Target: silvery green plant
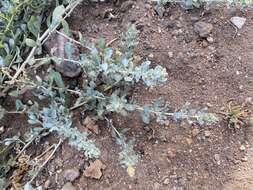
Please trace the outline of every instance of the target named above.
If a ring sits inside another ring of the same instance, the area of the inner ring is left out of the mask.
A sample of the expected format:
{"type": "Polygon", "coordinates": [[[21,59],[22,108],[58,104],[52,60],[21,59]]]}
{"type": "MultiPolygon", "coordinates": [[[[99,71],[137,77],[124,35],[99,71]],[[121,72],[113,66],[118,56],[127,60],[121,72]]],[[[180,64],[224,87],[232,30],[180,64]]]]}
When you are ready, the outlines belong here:
{"type": "Polygon", "coordinates": [[[128,141],[128,143],[125,134],[129,129],[126,128],[124,129],[120,132],[115,128],[112,122],[113,121],[106,118],[105,118],[107,122],[109,128],[111,128],[112,132],[112,136],[116,139],[116,143],[120,146],[121,152],[119,153],[119,157],[120,163],[123,167],[128,169],[130,168],[134,168],[134,167],[138,162],[139,157],[138,156],[135,152],[134,149],[134,141],[133,139],[128,141]]]}
{"type": "Polygon", "coordinates": [[[88,158],[92,158],[97,157],[101,154],[99,150],[95,145],[93,141],[88,139],[88,135],[90,135],[86,132],[81,132],[77,129],[73,127],[72,126],[72,122],[71,115],[69,112],[69,110],[62,105],[62,100],[53,100],[49,106],[50,107],[45,107],[41,110],[39,110],[39,106],[36,102],[33,106],[32,105],[28,112],[28,122],[31,124],[38,124],[42,126],[42,127],[50,132],[56,132],[60,137],[64,139],[68,139],[69,143],[69,144],[73,146],[79,150],[84,152],[85,156],[88,158]]]}

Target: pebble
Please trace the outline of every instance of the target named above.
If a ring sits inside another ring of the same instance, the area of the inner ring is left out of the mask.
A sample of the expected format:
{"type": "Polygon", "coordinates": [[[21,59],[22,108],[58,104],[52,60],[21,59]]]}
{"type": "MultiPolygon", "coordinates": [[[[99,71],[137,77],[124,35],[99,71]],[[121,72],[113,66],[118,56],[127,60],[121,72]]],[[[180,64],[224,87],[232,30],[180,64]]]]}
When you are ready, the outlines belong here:
{"type": "Polygon", "coordinates": [[[208,130],[204,132],[205,137],[210,137],[211,136],[211,132],[208,130]]]}
{"type": "Polygon", "coordinates": [[[4,126],[1,126],[0,129],[0,134],[4,133],[5,129],[4,126]]]}
{"type": "Polygon", "coordinates": [[[152,53],[147,56],[150,58],[154,58],[154,55],[152,53]]]}
{"type": "Polygon", "coordinates": [[[207,41],[210,43],[213,43],[214,41],[215,40],[211,37],[207,37],[207,41]]]}
{"type": "Polygon", "coordinates": [[[44,185],[44,189],[48,189],[50,185],[50,183],[51,183],[49,179],[45,181],[44,185]]]}
{"type": "Polygon", "coordinates": [[[174,158],[175,157],[177,152],[176,153],[176,149],[172,148],[169,148],[167,152],[168,157],[170,158],[174,158]]]}
{"type": "Polygon", "coordinates": [[[186,138],[186,141],[188,145],[191,145],[193,141],[191,138],[186,138]]]}
{"type": "Polygon", "coordinates": [[[168,52],[169,58],[173,58],[173,52],[168,52]]]}
{"type": "Polygon", "coordinates": [[[63,176],[65,180],[66,179],[68,181],[72,182],[77,179],[80,175],[80,173],[78,169],[74,168],[72,169],[68,169],[63,172],[63,176]]]}
{"type": "Polygon", "coordinates": [[[154,8],[155,11],[160,18],[162,18],[164,14],[165,10],[164,6],[158,5],[157,4],[154,8]]]}
{"type": "Polygon", "coordinates": [[[248,160],[249,159],[245,156],[246,157],[241,158],[242,163],[243,162],[247,162],[248,160]]]}
{"type": "Polygon", "coordinates": [[[208,37],[208,35],[212,32],[213,28],[213,25],[212,24],[201,21],[199,21],[194,24],[194,29],[199,35],[199,36],[203,38],[208,37]]]}
{"type": "Polygon", "coordinates": [[[240,17],[234,16],[236,17],[232,17],[230,20],[234,26],[235,25],[238,29],[241,29],[245,23],[246,22],[246,18],[242,17],[240,17]]]}
{"type": "Polygon", "coordinates": [[[160,184],[157,182],[156,181],[153,185],[153,189],[156,190],[160,189],[160,184]]]}
{"type": "Polygon", "coordinates": [[[165,178],[163,182],[164,185],[168,185],[170,183],[170,179],[169,178],[165,178]]]}
{"type": "Polygon", "coordinates": [[[218,166],[219,165],[221,164],[221,159],[219,154],[215,154],[214,157],[215,160],[218,166]]]}
{"type": "Polygon", "coordinates": [[[67,183],[63,186],[61,190],[76,190],[76,188],[72,185],[73,184],[69,182],[67,183]]]}
{"type": "Polygon", "coordinates": [[[252,104],[253,103],[252,98],[253,97],[248,97],[245,99],[245,103],[248,104],[252,104]]]}
{"type": "Polygon", "coordinates": [[[245,151],[246,149],[247,148],[243,145],[241,145],[240,148],[241,151],[245,151]]]}

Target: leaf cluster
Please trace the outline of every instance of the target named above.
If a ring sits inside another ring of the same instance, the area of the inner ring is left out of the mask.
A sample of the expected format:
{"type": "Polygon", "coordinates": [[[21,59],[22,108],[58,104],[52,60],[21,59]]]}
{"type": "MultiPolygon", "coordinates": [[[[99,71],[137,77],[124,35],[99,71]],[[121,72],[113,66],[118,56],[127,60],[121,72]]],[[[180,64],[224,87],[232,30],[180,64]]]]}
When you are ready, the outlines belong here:
{"type": "Polygon", "coordinates": [[[39,106],[36,102],[33,106],[32,105],[28,112],[28,122],[31,124],[39,124],[45,129],[49,130],[49,132],[55,132],[60,135],[62,139],[68,139],[69,143],[69,144],[73,146],[79,150],[84,151],[85,156],[88,158],[99,157],[100,153],[99,149],[97,148],[92,140],[88,140],[88,133],[86,132],[81,132],[77,129],[72,127],[71,128],[72,124],[71,114],[70,114],[68,109],[67,109],[62,105],[63,101],[59,99],[58,102],[54,101],[53,100],[49,106],[50,107],[45,107],[41,110],[39,110],[39,106]]]}

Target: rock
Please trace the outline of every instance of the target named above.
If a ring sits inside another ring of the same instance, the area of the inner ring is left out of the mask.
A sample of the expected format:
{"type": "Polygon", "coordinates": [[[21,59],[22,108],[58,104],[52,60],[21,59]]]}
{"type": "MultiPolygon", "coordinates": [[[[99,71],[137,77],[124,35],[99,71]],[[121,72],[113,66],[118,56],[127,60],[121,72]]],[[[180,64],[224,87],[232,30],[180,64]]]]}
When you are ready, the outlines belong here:
{"type": "Polygon", "coordinates": [[[155,11],[160,18],[162,18],[164,14],[165,10],[164,6],[158,5],[157,4],[154,8],[155,11]]]}
{"type": "Polygon", "coordinates": [[[157,182],[156,181],[153,185],[153,190],[159,190],[161,185],[157,182]]]}
{"type": "Polygon", "coordinates": [[[169,58],[173,58],[173,52],[168,52],[169,58]]]}
{"type": "Polygon", "coordinates": [[[175,26],[176,28],[176,24],[175,21],[167,20],[162,20],[162,22],[161,22],[164,27],[170,29],[174,28],[175,26]]]}
{"type": "Polygon", "coordinates": [[[0,134],[3,134],[5,130],[4,126],[1,126],[0,129],[0,134]]]}
{"type": "Polygon", "coordinates": [[[207,129],[204,133],[205,137],[210,137],[211,136],[211,132],[208,130],[207,129]]]}
{"type": "Polygon", "coordinates": [[[169,178],[165,178],[163,182],[164,185],[168,185],[170,183],[170,179],[169,178]]]}
{"type": "Polygon", "coordinates": [[[207,37],[207,41],[210,43],[213,43],[214,41],[215,40],[211,37],[207,37]]]}
{"type": "Polygon", "coordinates": [[[245,151],[246,149],[247,148],[243,145],[241,145],[240,148],[241,151],[245,151]]]}
{"type": "Polygon", "coordinates": [[[72,185],[73,184],[69,182],[67,183],[63,186],[61,190],[76,190],[76,188],[72,185]]]}
{"type": "Polygon", "coordinates": [[[121,4],[120,10],[121,12],[125,12],[131,9],[134,4],[134,1],[128,0],[130,1],[126,1],[121,4]]]}
{"type": "Polygon", "coordinates": [[[175,157],[177,152],[176,149],[172,148],[169,148],[167,152],[168,157],[170,158],[174,158],[175,157]]]}
{"type": "Polygon", "coordinates": [[[84,176],[87,177],[96,179],[100,179],[102,175],[102,169],[103,171],[106,167],[106,165],[105,165],[99,160],[95,160],[94,162],[90,164],[90,165],[84,172],[84,176]]]}
{"type": "Polygon", "coordinates": [[[48,189],[50,185],[50,183],[51,183],[49,179],[47,180],[46,180],[43,186],[44,186],[44,189],[48,189]]]}
{"type": "MultiPolygon", "coordinates": [[[[66,56],[65,47],[67,43],[69,43],[71,47],[69,50],[68,54],[71,54],[71,59],[76,60],[80,59],[79,58],[79,50],[77,46],[69,41],[67,38],[62,35],[58,33],[55,33],[47,40],[44,46],[44,47],[48,53],[52,56],[54,56],[60,58],[68,58],[67,54],[66,56]]],[[[63,61],[63,60],[56,63],[55,61],[54,66],[54,68],[64,76],[72,78],[79,76],[81,72],[81,68],[80,65],[77,64],[69,61],[63,61]]],[[[63,32],[62,29],[60,32],[64,33],[63,32]]]]}
{"type": "Polygon", "coordinates": [[[186,138],[186,143],[189,145],[191,145],[193,141],[191,138],[186,138]]]}
{"type": "Polygon", "coordinates": [[[218,166],[219,165],[221,164],[221,159],[219,154],[215,154],[214,157],[215,160],[218,166]]]}
{"type": "Polygon", "coordinates": [[[194,24],[194,29],[199,35],[199,36],[203,38],[208,37],[208,35],[212,32],[213,28],[213,25],[212,24],[201,21],[199,21],[194,24]]]}
{"type": "Polygon", "coordinates": [[[96,123],[88,116],[87,116],[84,121],[84,125],[91,131],[96,134],[99,134],[99,129],[97,124],[96,126],[96,123]]]}
{"type": "Polygon", "coordinates": [[[247,97],[245,100],[245,104],[253,104],[252,97],[247,97]]]}
{"type": "Polygon", "coordinates": [[[147,56],[152,59],[153,57],[154,59],[154,55],[152,53],[147,56]]]}
{"type": "Polygon", "coordinates": [[[242,159],[241,157],[241,161],[243,162],[247,162],[248,160],[248,159],[245,155],[242,159]]]}
{"type": "Polygon", "coordinates": [[[199,21],[199,17],[193,16],[191,16],[190,19],[192,22],[196,22],[199,21]]]}
{"type": "Polygon", "coordinates": [[[246,22],[246,18],[242,17],[238,17],[237,16],[233,17],[230,19],[231,23],[237,27],[239,29],[241,29],[245,23],[246,22]]]}
{"type": "Polygon", "coordinates": [[[65,180],[66,179],[68,181],[72,182],[77,179],[80,175],[80,173],[78,169],[74,168],[72,169],[68,169],[63,172],[63,176],[65,180]]]}

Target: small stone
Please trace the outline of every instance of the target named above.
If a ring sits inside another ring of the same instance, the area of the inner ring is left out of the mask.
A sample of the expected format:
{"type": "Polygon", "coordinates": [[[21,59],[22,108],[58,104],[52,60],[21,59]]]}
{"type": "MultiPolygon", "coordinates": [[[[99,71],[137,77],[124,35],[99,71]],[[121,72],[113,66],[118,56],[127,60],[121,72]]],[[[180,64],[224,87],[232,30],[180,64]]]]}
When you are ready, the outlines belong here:
{"type": "Polygon", "coordinates": [[[51,183],[49,179],[45,181],[44,185],[44,189],[48,189],[50,185],[50,183],[51,183]]]}
{"type": "Polygon", "coordinates": [[[204,132],[205,137],[210,137],[211,136],[211,132],[208,130],[204,132]]]}
{"type": "Polygon", "coordinates": [[[106,165],[104,165],[100,160],[96,160],[92,163],[91,163],[89,167],[87,168],[86,169],[83,174],[84,174],[85,178],[86,177],[97,179],[100,179],[102,176],[102,169],[103,171],[106,167],[106,165]]]}
{"type": "Polygon", "coordinates": [[[150,58],[154,58],[154,55],[152,53],[147,56],[150,58]]]}
{"type": "Polygon", "coordinates": [[[165,178],[163,182],[164,185],[168,185],[170,183],[170,179],[169,178],[165,178]]]}
{"type": "Polygon", "coordinates": [[[78,169],[74,168],[72,169],[68,169],[63,172],[63,176],[65,180],[66,179],[68,181],[72,182],[77,179],[80,175],[80,173],[78,169]]]}
{"type": "Polygon", "coordinates": [[[189,145],[191,145],[193,141],[191,138],[186,138],[186,143],[189,145]]]}
{"type": "Polygon", "coordinates": [[[242,159],[241,157],[241,161],[243,162],[247,162],[248,160],[248,159],[245,155],[242,159]]]}
{"type": "Polygon", "coordinates": [[[164,14],[165,10],[164,6],[158,5],[157,4],[154,8],[155,11],[160,18],[162,18],[164,14]]]}
{"type": "Polygon", "coordinates": [[[233,24],[234,25],[239,29],[241,29],[245,23],[246,22],[246,18],[242,17],[240,17],[234,16],[236,17],[232,17],[230,20],[233,24]]]}
{"type": "Polygon", "coordinates": [[[73,184],[69,182],[67,183],[63,186],[61,190],[76,190],[76,188],[72,185],[73,184]]]}
{"type": "Polygon", "coordinates": [[[199,35],[199,36],[203,38],[208,37],[208,35],[212,32],[213,28],[213,25],[212,24],[201,21],[197,22],[194,24],[194,29],[199,35]]]}
{"type": "Polygon", "coordinates": [[[206,40],[205,39],[202,43],[202,46],[206,48],[207,46],[208,48],[208,44],[206,40]]]}
{"type": "Polygon", "coordinates": [[[172,148],[169,148],[167,152],[168,157],[170,158],[174,158],[175,157],[177,152],[176,149],[172,148]]]}
{"type": "Polygon", "coordinates": [[[240,148],[241,151],[245,151],[246,149],[247,148],[243,145],[241,145],[240,148]]]}
{"type": "Polygon", "coordinates": [[[4,133],[5,129],[4,126],[1,126],[0,129],[0,134],[4,133]]]}
{"type": "Polygon", "coordinates": [[[157,182],[156,181],[153,185],[153,189],[155,190],[159,190],[160,188],[160,184],[157,182]]]}
{"type": "Polygon", "coordinates": [[[211,37],[207,37],[207,41],[210,43],[213,43],[214,41],[215,40],[211,37]]]}
{"type": "Polygon", "coordinates": [[[252,104],[253,102],[252,101],[252,97],[248,97],[245,99],[245,103],[248,104],[252,104]]]}
{"type": "Polygon", "coordinates": [[[191,16],[190,19],[192,22],[197,22],[199,19],[199,17],[193,16],[191,16]]]}
{"type": "Polygon", "coordinates": [[[168,52],[169,58],[173,58],[173,52],[168,52]]]}
{"type": "Polygon", "coordinates": [[[198,128],[194,128],[192,131],[192,136],[194,137],[198,135],[200,131],[198,128]]]}
{"type": "MultiPolygon", "coordinates": [[[[49,39],[48,39],[44,45],[44,47],[46,50],[50,55],[51,56],[59,57],[64,59],[67,58],[66,52],[65,51],[66,45],[67,43],[71,44],[71,55],[73,60],[78,60],[79,58],[80,51],[78,46],[75,44],[70,42],[68,39],[61,35],[57,33],[54,34],[53,33],[49,39]]],[[[71,78],[73,78],[78,77],[81,73],[82,70],[80,65],[72,62],[70,61],[60,61],[60,65],[58,62],[54,62],[54,68],[64,76],[71,78]]],[[[63,32],[62,29],[61,32],[63,32]]]]}
{"type": "Polygon", "coordinates": [[[219,165],[221,164],[221,159],[219,154],[215,154],[214,157],[215,160],[218,166],[219,165]]]}

